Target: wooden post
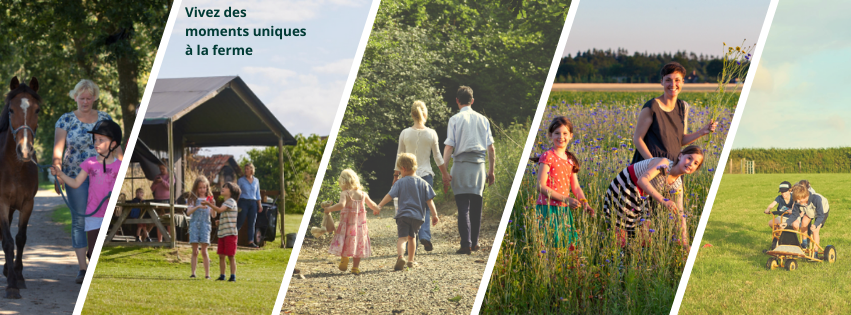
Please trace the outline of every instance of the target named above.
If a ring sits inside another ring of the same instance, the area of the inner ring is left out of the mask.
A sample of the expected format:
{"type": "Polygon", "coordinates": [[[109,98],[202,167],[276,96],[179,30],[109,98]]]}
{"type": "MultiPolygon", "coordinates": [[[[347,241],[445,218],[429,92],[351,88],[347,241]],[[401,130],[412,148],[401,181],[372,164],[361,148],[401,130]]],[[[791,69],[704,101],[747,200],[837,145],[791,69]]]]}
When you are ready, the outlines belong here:
{"type": "Polygon", "coordinates": [[[174,159],[173,122],[171,118],[169,118],[167,124],[167,132],[168,154],[169,158],[168,165],[170,176],[169,180],[171,181],[169,186],[170,191],[169,196],[170,225],[170,248],[176,248],[176,228],[175,213],[174,209],[176,188],[173,178],[176,178],[174,171],[174,159]]]}
{"type": "Polygon", "coordinates": [[[284,144],[283,137],[279,137],[278,146],[280,174],[280,181],[281,195],[279,209],[280,220],[281,242],[281,249],[286,247],[285,220],[286,198],[285,168],[283,156],[284,144]]]}

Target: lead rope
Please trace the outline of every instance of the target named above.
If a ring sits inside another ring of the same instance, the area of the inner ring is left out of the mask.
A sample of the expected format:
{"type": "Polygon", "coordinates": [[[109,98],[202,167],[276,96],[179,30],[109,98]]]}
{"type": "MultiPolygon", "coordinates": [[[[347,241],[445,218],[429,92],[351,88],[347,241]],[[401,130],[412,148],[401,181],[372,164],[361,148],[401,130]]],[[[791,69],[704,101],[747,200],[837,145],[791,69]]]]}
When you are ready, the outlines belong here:
{"type": "MultiPolygon", "coordinates": [[[[61,186],[61,185],[56,184],[59,189],[58,189],[63,200],[70,210],[75,213],[79,216],[84,217],[90,217],[94,215],[103,205],[110,197],[110,195],[105,196],[100,203],[96,209],[91,213],[86,213],[84,208],[83,212],[77,211],[73,207],[68,201],[66,197],[65,193],[61,186]]],[[[41,170],[45,170],[53,166],[51,165],[45,165],[39,164],[32,160],[35,165],[41,170]]]]}

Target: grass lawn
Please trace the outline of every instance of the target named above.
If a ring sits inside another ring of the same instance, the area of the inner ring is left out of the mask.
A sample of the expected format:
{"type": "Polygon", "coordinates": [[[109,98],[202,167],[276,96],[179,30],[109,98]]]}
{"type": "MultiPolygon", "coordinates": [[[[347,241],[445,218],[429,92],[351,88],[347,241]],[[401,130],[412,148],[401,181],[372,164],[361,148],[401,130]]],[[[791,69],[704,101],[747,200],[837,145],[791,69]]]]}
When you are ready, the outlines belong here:
{"type": "Polygon", "coordinates": [[[63,230],[67,232],[70,236],[71,232],[71,228],[72,220],[70,210],[66,205],[62,205],[54,210],[51,214],[51,220],[55,222],[62,223],[63,225],[63,230]]]}
{"type": "Polygon", "coordinates": [[[747,314],[789,313],[802,314],[848,314],[851,310],[851,256],[845,253],[851,253],[851,224],[848,220],[848,210],[851,205],[851,174],[773,174],[741,175],[724,175],[712,209],[701,245],[709,243],[713,247],[701,248],[689,280],[687,290],[679,310],[680,314],[717,314],[724,313],[747,314]],[[770,271],[764,267],[769,256],[761,252],[770,246],[770,229],[767,224],[771,216],[763,214],[763,210],[778,195],[777,187],[781,181],[787,180],[794,183],[802,179],[808,179],[815,190],[829,200],[830,216],[821,232],[822,246],[833,245],[837,248],[837,260],[835,264],[806,262],[799,260],[798,270],[791,272],[781,269],[770,271]]]}
{"type": "MultiPolygon", "coordinates": [[[[211,311],[215,313],[270,314],[276,299],[292,249],[281,249],[277,240],[261,250],[241,250],[237,252],[237,283],[232,283],[203,279],[203,268],[200,262],[197,273],[201,279],[189,279],[191,248],[181,247],[177,249],[125,247],[103,247],[83,312],[87,314],[102,313],[128,313],[173,314],[198,313],[211,311]]],[[[302,215],[287,215],[285,227],[288,233],[296,232],[302,215]]],[[[218,257],[214,250],[210,252],[211,266],[211,275],[214,279],[219,273],[218,257]]]]}

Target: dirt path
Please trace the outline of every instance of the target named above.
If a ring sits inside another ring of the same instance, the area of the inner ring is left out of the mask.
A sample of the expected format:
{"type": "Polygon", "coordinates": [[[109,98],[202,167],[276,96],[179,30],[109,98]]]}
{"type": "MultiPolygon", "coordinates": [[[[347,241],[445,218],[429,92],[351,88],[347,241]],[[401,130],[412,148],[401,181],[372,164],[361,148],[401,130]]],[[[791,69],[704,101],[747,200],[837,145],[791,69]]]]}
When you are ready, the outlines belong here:
{"type": "Polygon", "coordinates": [[[381,213],[381,218],[369,215],[368,220],[373,256],[360,262],[361,275],[357,276],[338,270],[339,258],[327,253],[331,237],[327,236],[321,239],[306,238],[300,253],[296,267],[305,278],[293,275],[282,310],[286,314],[398,313],[411,314],[470,314],[493,242],[499,219],[485,220],[482,227],[481,250],[470,255],[456,255],[455,251],[459,248],[460,239],[458,235],[456,214],[442,214],[440,225],[432,228],[434,248],[432,252],[425,252],[421,246],[415,259],[421,264],[414,269],[396,272],[392,271],[396,255],[396,227],[392,209],[381,213]]]}
{"type": "MultiPolygon", "coordinates": [[[[41,190],[36,196],[34,210],[29,222],[27,243],[24,253],[24,276],[27,280],[27,289],[21,289],[22,299],[16,300],[0,299],[0,314],[68,314],[72,313],[81,286],[74,281],[79,270],[71,244],[70,235],[63,230],[62,225],[51,220],[50,215],[56,207],[64,204],[62,198],[53,191],[41,190]]],[[[14,236],[17,232],[17,214],[11,231],[14,236]]],[[[5,280],[1,280],[2,286],[5,287],[5,280]]],[[[4,257],[2,251],[0,251],[0,257],[4,257]]]]}

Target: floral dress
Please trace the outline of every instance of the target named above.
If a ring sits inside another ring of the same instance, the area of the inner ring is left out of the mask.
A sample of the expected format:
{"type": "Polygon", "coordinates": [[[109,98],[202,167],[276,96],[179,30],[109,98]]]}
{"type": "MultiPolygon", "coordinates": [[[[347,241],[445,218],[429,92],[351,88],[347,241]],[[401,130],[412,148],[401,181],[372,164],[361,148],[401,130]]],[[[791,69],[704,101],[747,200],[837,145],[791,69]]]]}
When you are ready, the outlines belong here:
{"type": "Polygon", "coordinates": [[[74,178],[81,171],[80,164],[88,158],[98,156],[97,152],[92,141],[92,135],[87,132],[92,130],[97,122],[104,120],[112,120],[110,115],[101,111],[97,111],[98,116],[96,121],[90,124],[81,122],[73,112],[69,112],[62,115],[57,121],[55,125],[55,129],[61,129],[67,131],[66,140],[66,145],[63,157],[62,169],[68,176],[74,178]]]}
{"type": "Polygon", "coordinates": [[[341,212],[340,221],[330,246],[329,253],[336,256],[360,258],[371,257],[371,249],[366,217],[365,200],[366,197],[364,193],[357,191],[347,191],[343,192],[345,203],[341,212]]]}
{"type": "MultiPolygon", "coordinates": [[[[565,247],[569,244],[575,244],[578,240],[578,234],[576,230],[572,213],[567,203],[550,198],[546,194],[540,193],[536,203],[536,210],[537,214],[543,221],[541,227],[547,229],[552,236],[553,245],[557,247],[565,247]]],[[[551,189],[565,196],[569,196],[572,184],[574,162],[570,159],[564,159],[558,156],[555,151],[552,149],[543,153],[540,157],[538,163],[548,165],[549,169],[546,186],[551,189]]]]}

